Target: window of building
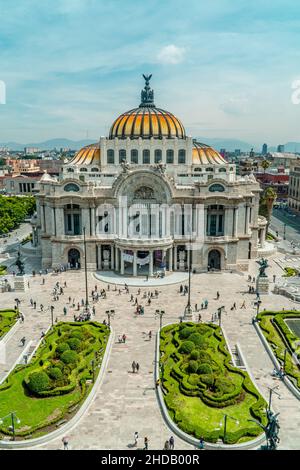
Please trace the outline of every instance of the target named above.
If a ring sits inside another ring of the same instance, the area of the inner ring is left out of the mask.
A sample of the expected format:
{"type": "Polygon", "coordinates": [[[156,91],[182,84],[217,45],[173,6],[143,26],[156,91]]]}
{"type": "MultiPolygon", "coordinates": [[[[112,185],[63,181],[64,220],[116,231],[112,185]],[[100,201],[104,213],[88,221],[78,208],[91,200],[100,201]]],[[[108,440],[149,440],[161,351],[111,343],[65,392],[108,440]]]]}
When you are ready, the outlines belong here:
{"type": "Polygon", "coordinates": [[[143,164],[150,164],[150,150],[146,149],[144,149],[143,152],[143,164]]]}
{"type": "Polygon", "coordinates": [[[99,171],[97,167],[93,167],[91,170],[91,172],[98,172],[99,171]]]}
{"type": "Polygon", "coordinates": [[[186,153],[185,149],[180,149],[178,152],[178,164],[185,164],[186,162],[186,153]]]}
{"type": "Polygon", "coordinates": [[[113,149],[109,149],[108,151],[107,149],[107,163],[110,164],[114,164],[115,162],[114,155],[114,151],[113,149]]]}
{"type": "Polygon", "coordinates": [[[211,192],[224,192],[225,190],[224,186],[220,184],[214,184],[210,186],[208,190],[211,192]]]}
{"type": "Polygon", "coordinates": [[[134,149],[132,149],[131,152],[131,163],[136,164],[138,164],[138,150],[134,149]]]}
{"type": "Polygon", "coordinates": [[[126,160],[126,150],[124,149],[120,149],[119,152],[119,163],[122,163],[122,161],[126,160]]]}
{"type": "Polygon", "coordinates": [[[171,164],[175,163],[174,162],[174,150],[170,149],[168,151],[167,149],[166,156],[166,163],[171,164]]]}
{"type": "Polygon", "coordinates": [[[87,168],[80,168],[80,172],[87,172],[87,168]]]}
{"type": "Polygon", "coordinates": [[[65,186],[64,187],[64,191],[69,192],[78,192],[80,190],[79,186],[73,183],[70,183],[65,186]]]}
{"type": "Polygon", "coordinates": [[[155,152],[154,156],[155,162],[156,163],[160,163],[162,160],[162,151],[160,149],[156,149],[155,152]]]}

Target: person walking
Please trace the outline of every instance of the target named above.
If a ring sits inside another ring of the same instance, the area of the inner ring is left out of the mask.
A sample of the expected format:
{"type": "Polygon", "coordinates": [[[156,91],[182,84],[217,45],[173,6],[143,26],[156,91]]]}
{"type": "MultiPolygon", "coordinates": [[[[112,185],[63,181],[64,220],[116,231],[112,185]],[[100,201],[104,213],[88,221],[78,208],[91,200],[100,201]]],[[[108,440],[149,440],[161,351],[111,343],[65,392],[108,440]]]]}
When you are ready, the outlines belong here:
{"type": "Polygon", "coordinates": [[[148,450],[149,440],[146,436],[144,439],[144,450],[148,450]]]}
{"type": "Polygon", "coordinates": [[[198,322],[201,322],[201,318],[202,318],[200,313],[199,312],[198,318],[198,322]]]}
{"type": "Polygon", "coordinates": [[[196,302],[195,307],[195,311],[197,312],[198,311],[198,307],[196,302]]]}
{"type": "Polygon", "coordinates": [[[26,340],[25,335],[22,339],[21,337],[21,340],[20,340],[22,344],[23,348],[24,347],[26,340]]]}
{"type": "Polygon", "coordinates": [[[164,449],[162,450],[169,450],[170,449],[169,440],[166,440],[164,445],[164,449]]]}
{"type": "Polygon", "coordinates": [[[246,307],[245,300],[244,300],[240,308],[242,309],[242,308],[246,309],[246,307]]]}
{"type": "Polygon", "coordinates": [[[172,435],[169,440],[169,448],[170,450],[174,450],[174,438],[172,435]]]}
{"type": "Polygon", "coordinates": [[[136,368],[137,374],[139,371],[139,367],[140,369],[139,363],[136,363],[136,368]]]}
{"type": "Polygon", "coordinates": [[[34,309],[36,309],[36,301],[34,301],[33,304],[34,309]]]}
{"type": "Polygon", "coordinates": [[[132,370],[134,374],[136,370],[136,364],[134,360],[132,363],[132,370]]]}
{"type": "Polygon", "coordinates": [[[138,445],[137,444],[138,440],[139,435],[138,437],[138,433],[137,430],[134,434],[134,446],[138,445]]]}
{"type": "Polygon", "coordinates": [[[66,317],[67,313],[67,309],[65,306],[63,309],[63,313],[66,317]]]}
{"type": "Polygon", "coordinates": [[[123,343],[126,343],[126,338],[127,338],[125,333],[124,335],[123,333],[122,338],[123,343]]]}
{"type": "Polygon", "coordinates": [[[276,275],[274,273],[273,278],[273,283],[275,283],[276,279],[276,275]]]}
{"type": "Polygon", "coordinates": [[[148,334],[149,340],[151,340],[152,336],[152,331],[150,330],[148,334]]]}
{"type": "Polygon", "coordinates": [[[63,446],[64,446],[64,450],[69,450],[68,445],[68,439],[66,436],[62,438],[63,446]]]}

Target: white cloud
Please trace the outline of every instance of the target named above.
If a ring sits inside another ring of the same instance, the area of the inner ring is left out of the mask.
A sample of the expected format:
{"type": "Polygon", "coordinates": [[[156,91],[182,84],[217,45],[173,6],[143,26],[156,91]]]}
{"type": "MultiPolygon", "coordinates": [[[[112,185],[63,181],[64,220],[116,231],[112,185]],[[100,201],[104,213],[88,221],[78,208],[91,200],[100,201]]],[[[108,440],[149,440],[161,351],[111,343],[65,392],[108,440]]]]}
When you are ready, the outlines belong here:
{"type": "Polygon", "coordinates": [[[166,46],[161,49],[157,57],[160,62],[167,64],[177,64],[183,61],[184,60],[184,56],[186,51],[184,47],[178,47],[172,44],[167,46],[166,46]]]}

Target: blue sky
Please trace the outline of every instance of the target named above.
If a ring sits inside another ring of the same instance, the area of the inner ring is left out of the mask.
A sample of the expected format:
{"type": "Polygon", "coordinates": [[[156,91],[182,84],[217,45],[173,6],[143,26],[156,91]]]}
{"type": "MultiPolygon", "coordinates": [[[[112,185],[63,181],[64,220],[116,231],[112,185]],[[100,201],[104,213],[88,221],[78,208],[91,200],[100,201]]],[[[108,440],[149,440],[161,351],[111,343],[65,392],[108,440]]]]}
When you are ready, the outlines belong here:
{"type": "Polygon", "coordinates": [[[97,140],[100,135],[107,135],[112,122],[120,113],[139,105],[142,85],[141,73],[153,73],[151,84],[154,89],[156,105],[172,112],[180,118],[189,134],[195,136],[238,138],[256,144],[264,141],[273,144],[289,141],[300,141],[300,105],[291,103],[292,82],[300,78],[300,4],[292,0],[246,0],[215,0],[210,2],[199,0],[152,0],[146,1],[134,0],[0,0],[0,80],[4,81],[7,89],[6,104],[0,106],[0,142],[10,141],[31,142],[60,137],[80,140],[88,137],[97,140]]]}

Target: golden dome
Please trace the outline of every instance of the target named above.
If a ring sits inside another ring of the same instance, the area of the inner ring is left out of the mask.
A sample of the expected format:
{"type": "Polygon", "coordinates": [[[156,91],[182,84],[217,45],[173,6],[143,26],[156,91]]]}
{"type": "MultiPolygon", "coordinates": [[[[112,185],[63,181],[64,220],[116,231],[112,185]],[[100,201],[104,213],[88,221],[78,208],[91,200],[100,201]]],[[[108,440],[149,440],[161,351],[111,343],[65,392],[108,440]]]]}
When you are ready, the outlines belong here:
{"type": "Polygon", "coordinates": [[[69,161],[69,164],[82,165],[96,165],[100,166],[100,151],[99,144],[95,143],[82,148],[75,155],[72,160],[69,161]]]}
{"type": "Polygon", "coordinates": [[[211,164],[215,165],[216,164],[226,164],[227,162],[222,155],[219,154],[216,150],[209,146],[205,144],[194,141],[193,143],[192,156],[192,164],[208,165],[211,164]]]}
{"type": "Polygon", "coordinates": [[[112,139],[116,138],[125,139],[128,137],[131,139],[136,139],[140,137],[144,139],[148,139],[152,137],[158,139],[165,137],[169,139],[176,138],[185,139],[186,137],[185,130],[180,120],[171,113],[156,107],[154,103],[154,93],[149,84],[152,75],[147,76],[143,75],[146,82],[145,86],[141,93],[141,103],[139,107],[126,112],[119,116],[114,122],[110,129],[109,138],[112,139]]]}
{"type": "Polygon", "coordinates": [[[124,139],[128,137],[131,139],[141,138],[145,139],[153,137],[159,139],[163,137],[170,138],[178,138],[183,139],[186,137],[184,128],[179,119],[169,112],[155,107],[140,107],[124,113],[115,120],[110,130],[109,139],[117,138],[124,139]]]}

